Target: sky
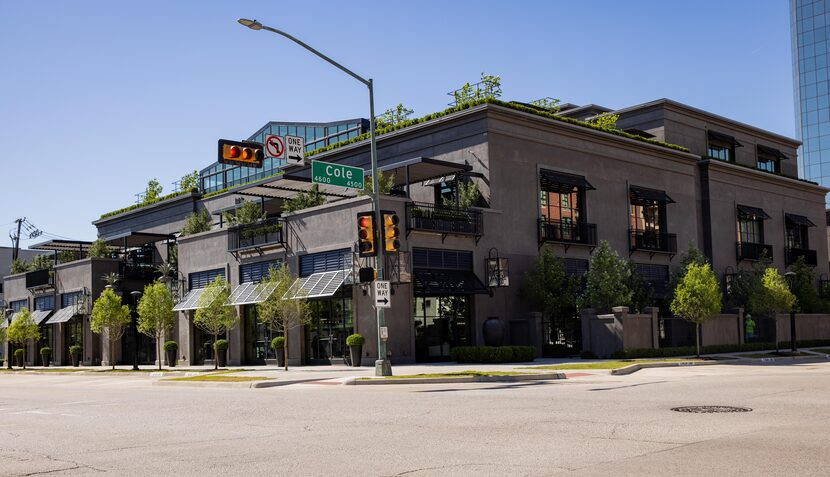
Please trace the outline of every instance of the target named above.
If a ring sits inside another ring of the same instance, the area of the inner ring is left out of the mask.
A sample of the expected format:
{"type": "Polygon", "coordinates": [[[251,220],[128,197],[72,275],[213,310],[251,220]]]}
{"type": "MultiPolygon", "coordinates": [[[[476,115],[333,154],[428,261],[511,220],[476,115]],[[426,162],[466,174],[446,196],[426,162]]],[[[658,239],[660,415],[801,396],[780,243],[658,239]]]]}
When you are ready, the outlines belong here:
{"type": "Polygon", "coordinates": [[[51,238],[93,240],[97,233],[92,223],[100,214],[133,204],[149,179],[157,178],[168,192],[182,175],[215,162],[217,138],[245,139],[270,120],[319,122],[369,116],[366,87],[281,36],[240,26],[236,18],[251,18],[294,35],[364,77],[374,78],[377,113],[403,102],[417,117],[447,108],[449,91],[478,80],[482,72],[501,77],[504,100],[528,101],[549,96],[567,102],[620,108],[665,97],[790,137],[795,137],[789,12],[786,0],[610,1],[314,1],[38,1],[0,0],[0,171],[0,245],[11,245],[6,233],[21,216],[45,232],[41,237],[21,241],[23,247],[51,238]]]}

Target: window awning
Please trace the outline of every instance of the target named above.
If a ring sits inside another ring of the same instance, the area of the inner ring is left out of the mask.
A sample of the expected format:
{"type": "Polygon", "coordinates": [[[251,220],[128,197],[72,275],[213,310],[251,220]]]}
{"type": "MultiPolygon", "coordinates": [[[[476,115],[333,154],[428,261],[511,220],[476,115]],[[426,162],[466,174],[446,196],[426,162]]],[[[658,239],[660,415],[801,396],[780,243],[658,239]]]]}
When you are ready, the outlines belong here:
{"type": "Polygon", "coordinates": [[[338,271],[332,271],[315,273],[306,277],[298,278],[284,295],[282,299],[315,298],[333,296],[351,274],[351,270],[340,270],[338,271]]]}
{"type": "Polygon", "coordinates": [[[413,270],[414,291],[416,296],[448,296],[459,295],[488,294],[489,291],[482,281],[470,270],[416,269],[413,270]]]}
{"type": "Polygon", "coordinates": [[[757,151],[759,155],[764,155],[783,160],[790,158],[780,151],[780,150],[758,144],[757,147],[757,151]]]}
{"type": "Polygon", "coordinates": [[[806,217],[804,216],[793,214],[789,214],[785,214],[785,219],[789,222],[795,225],[811,227],[815,227],[816,225],[806,217]]]}
{"type": "Polygon", "coordinates": [[[582,176],[558,172],[541,168],[540,173],[540,182],[541,190],[548,192],[552,192],[567,193],[571,192],[576,188],[581,188],[587,190],[594,190],[595,188],[582,176]]]}
{"type": "Polygon", "coordinates": [[[707,131],[709,140],[713,140],[723,142],[730,144],[734,147],[742,147],[743,145],[739,142],[732,136],[725,134],[713,131],[709,130],[711,131],[707,131]]]}
{"type": "Polygon", "coordinates": [[[674,203],[676,202],[663,191],[634,186],[630,186],[631,199],[639,201],[652,202],[674,203]]]}
{"type": "Polygon", "coordinates": [[[189,291],[173,309],[173,311],[188,311],[206,307],[205,302],[210,302],[213,300],[205,299],[202,304],[199,303],[200,299],[205,293],[206,288],[197,288],[189,291]]]}
{"type": "Polygon", "coordinates": [[[749,206],[741,205],[736,205],[740,216],[751,219],[755,220],[759,219],[761,220],[765,220],[771,217],[762,210],[764,209],[749,206]]]}
{"type": "Polygon", "coordinates": [[[78,314],[78,310],[77,306],[74,305],[59,309],[45,324],[56,324],[63,323],[68,321],[74,316],[78,314]]]}
{"type": "Polygon", "coordinates": [[[265,286],[260,286],[260,282],[248,282],[236,286],[232,291],[229,298],[229,305],[242,305],[259,303],[265,300],[273,293],[275,288],[273,285],[265,286]]]}
{"type": "Polygon", "coordinates": [[[39,324],[51,314],[53,310],[36,310],[31,313],[31,317],[35,324],[39,324]]]}

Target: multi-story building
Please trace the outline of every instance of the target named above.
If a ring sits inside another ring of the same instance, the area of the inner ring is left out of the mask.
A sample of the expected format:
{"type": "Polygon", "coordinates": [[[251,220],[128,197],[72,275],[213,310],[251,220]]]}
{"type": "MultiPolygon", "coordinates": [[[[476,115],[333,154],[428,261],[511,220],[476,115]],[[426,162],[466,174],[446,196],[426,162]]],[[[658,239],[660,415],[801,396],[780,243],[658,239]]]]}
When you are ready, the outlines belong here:
{"type": "MultiPolygon", "coordinates": [[[[593,249],[603,240],[632,262],[660,299],[679,254],[693,244],[705,252],[721,280],[765,257],[782,270],[802,256],[821,274],[828,274],[828,251],[823,227],[826,188],[795,177],[797,141],[672,101],[661,100],[617,110],[619,131],[599,130],[579,121],[579,110],[565,117],[515,103],[485,102],[381,135],[378,139],[379,169],[394,177],[392,192],[381,197],[381,207],[401,216],[401,251],[387,257],[385,277],[393,283],[392,307],[386,312],[390,355],[395,363],[448,359],[454,346],[483,344],[483,322],[495,317],[504,324],[504,342],[542,347],[562,337],[520,293],[541,247],[549,247],[573,274],[586,272],[593,249]],[[474,183],[480,191],[479,202],[459,208],[459,190],[474,183]]],[[[228,334],[230,364],[261,364],[274,357],[269,347],[272,332],[257,321],[256,303],[264,298],[256,284],[272,265],[287,264],[312,306],[312,323],[289,331],[289,359],[295,363],[332,363],[346,355],[345,337],[356,331],[367,337],[364,351],[369,359],[377,356],[377,329],[369,286],[359,283],[356,268],[374,265],[373,258],[357,258],[357,214],[372,209],[371,200],[351,189],[320,184],[325,204],[293,212],[283,210],[283,203],[312,187],[309,167],[293,166],[276,175],[208,196],[193,192],[95,221],[100,236],[121,250],[110,266],[115,270],[143,256],[148,264],[166,260],[173,241],[189,213],[206,209],[217,219],[211,230],[175,238],[178,270],[176,278],[178,325],[169,338],[179,341],[179,362],[196,365],[211,359],[211,338],[192,325],[205,285],[218,276],[225,277],[232,291],[228,305],[236,308],[241,320],[228,334]],[[269,217],[264,222],[228,227],[219,217],[248,199],[258,202],[269,217]]],[[[369,144],[363,141],[332,148],[313,159],[360,167],[370,174],[369,144]]],[[[94,282],[99,272],[69,271],[99,266],[103,259],[88,259],[56,267],[57,282],[68,283],[81,275],[94,282]]],[[[90,361],[133,360],[134,350],[125,340],[112,358],[103,347],[90,361]]],[[[31,292],[21,285],[8,286],[20,277],[5,277],[11,299],[30,299],[31,292]]],[[[122,296],[132,297],[144,282],[121,283],[122,296]]],[[[56,283],[56,294],[72,292],[56,283]]],[[[608,109],[591,105],[593,115],[608,109]]],[[[154,359],[149,348],[145,360],[154,359]]]]}

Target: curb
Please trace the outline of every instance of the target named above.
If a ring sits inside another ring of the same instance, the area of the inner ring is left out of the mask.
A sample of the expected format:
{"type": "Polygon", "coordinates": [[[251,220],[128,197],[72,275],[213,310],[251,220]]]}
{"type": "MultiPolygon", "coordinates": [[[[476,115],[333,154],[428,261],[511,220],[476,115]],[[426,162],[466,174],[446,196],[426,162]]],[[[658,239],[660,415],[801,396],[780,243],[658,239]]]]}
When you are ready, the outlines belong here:
{"type": "Polygon", "coordinates": [[[187,386],[198,387],[229,388],[245,388],[252,389],[267,388],[297,384],[308,382],[314,382],[324,380],[319,378],[309,378],[305,379],[283,380],[273,380],[275,379],[243,382],[221,382],[199,381],[176,381],[172,379],[162,379],[153,381],[152,385],[167,386],[187,386]]]}
{"type": "Polygon", "coordinates": [[[432,384],[455,383],[494,382],[508,383],[512,382],[552,380],[566,379],[566,374],[559,372],[552,373],[543,373],[503,376],[468,376],[437,378],[404,378],[398,379],[376,378],[363,379],[361,378],[348,378],[341,384],[348,385],[380,385],[403,384],[432,384]]]}
{"type": "Polygon", "coordinates": [[[650,363],[637,363],[621,368],[611,370],[610,375],[628,375],[633,373],[642,369],[653,368],[678,367],[679,366],[705,366],[722,364],[721,362],[715,361],[680,361],[676,362],[650,363]]]}

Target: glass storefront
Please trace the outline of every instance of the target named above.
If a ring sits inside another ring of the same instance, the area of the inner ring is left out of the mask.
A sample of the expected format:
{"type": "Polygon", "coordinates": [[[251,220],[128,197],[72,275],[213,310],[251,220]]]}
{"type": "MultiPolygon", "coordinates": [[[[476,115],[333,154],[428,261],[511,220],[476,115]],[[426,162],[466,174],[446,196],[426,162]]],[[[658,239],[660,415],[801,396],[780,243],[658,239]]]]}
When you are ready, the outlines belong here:
{"type": "Polygon", "coordinates": [[[450,359],[450,351],[453,347],[470,345],[471,341],[470,335],[471,307],[471,298],[468,294],[461,296],[416,296],[414,302],[414,316],[416,357],[416,361],[441,361],[450,359]]]}
{"type": "Polygon", "coordinates": [[[76,345],[84,347],[83,338],[83,316],[76,315],[63,325],[64,334],[63,347],[63,351],[62,355],[63,359],[63,364],[67,364],[71,362],[71,359],[69,351],[70,347],[76,345]]]}
{"type": "Polygon", "coordinates": [[[351,287],[344,287],[338,295],[331,298],[309,300],[312,313],[312,322],[305,327],[306,353],[306,363],[311,364],[330,364],[334,361],[342,360],[348,352],[346,344],[346,337],[353,333],[354,326],[353,319],[351,293],[351,287]]]}
{"type": "Polygon", "coordinates": [[[270,344],[273,338],[280,334],[271,330],[257,319],[257,305],[244,305],[243,309],[245,337],[245,364],[266,364],[266,359],[276,359],[275,351],[270,344]]]}

